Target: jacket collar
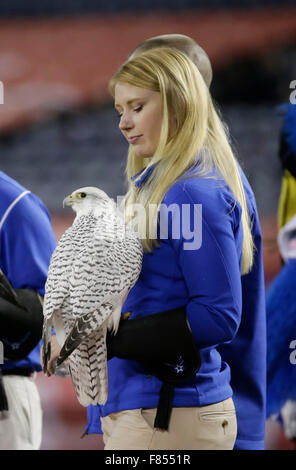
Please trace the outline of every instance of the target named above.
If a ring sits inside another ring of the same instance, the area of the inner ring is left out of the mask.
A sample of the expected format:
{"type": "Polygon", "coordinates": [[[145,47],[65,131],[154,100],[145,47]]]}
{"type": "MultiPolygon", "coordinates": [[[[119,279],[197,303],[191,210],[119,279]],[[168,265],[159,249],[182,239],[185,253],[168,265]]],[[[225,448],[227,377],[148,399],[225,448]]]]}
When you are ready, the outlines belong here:
{"type": "Polygon", "coordinates": [[[135,183],[133,184],[137,187],[141,186],[144,182],[146,182],[152,173],[157,163],[154,163],[154,164],[150,166],[147,168],[145,168],[139,172],[135,175],[131,177],[131,180],[135,183]]]}

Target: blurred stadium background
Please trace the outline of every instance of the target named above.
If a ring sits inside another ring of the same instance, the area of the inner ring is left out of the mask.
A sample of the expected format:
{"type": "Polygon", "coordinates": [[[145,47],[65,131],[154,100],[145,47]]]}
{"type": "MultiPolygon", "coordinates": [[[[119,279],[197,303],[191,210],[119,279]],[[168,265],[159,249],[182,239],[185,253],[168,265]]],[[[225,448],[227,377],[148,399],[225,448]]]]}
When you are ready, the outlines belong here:
{"type": "MultiPolygon", "coordinates": [[[[108,80],[137,44],[151,36],[168,33],[181,33],[193,37],[208,53],[213,65],[214,75],[211,91],[229,127],[239,160],[249,178],[255,193],[263,231],[266,287],[280,269],[280,259],[276,243],[277,227],[276,213],[282,175],[278,157],[279,133],[282,118],[278,108],[279,104],[288,102],[291,92],[290,83],[296,79],[296,0],[158,0],[127,1],[111,0],[107,2],[96,0],[3,0],[0,4],[0,79],[4,86],[4,103],[0,107],[0,169],[37,194],[49,209],[57,239],[72,222],[73,214],[62,211],[61,202],[65,196],[78,187],[92,185],[100,187],[115,198],[125,192],[124,171],[127,147],[117,127],[117,117],[107,90],[108,80]]],[[[44,419],[42,449],[103,449],[102,438],[96,434],[80,438],[86,423],[86,410],[78,404],[70,379],[45,378],[41,372],[37,378],[44,411],[44,419]]],[[[266,449],[293,449],[293,444],[287,441],[276,423],[267,422],[266,449]]]]}

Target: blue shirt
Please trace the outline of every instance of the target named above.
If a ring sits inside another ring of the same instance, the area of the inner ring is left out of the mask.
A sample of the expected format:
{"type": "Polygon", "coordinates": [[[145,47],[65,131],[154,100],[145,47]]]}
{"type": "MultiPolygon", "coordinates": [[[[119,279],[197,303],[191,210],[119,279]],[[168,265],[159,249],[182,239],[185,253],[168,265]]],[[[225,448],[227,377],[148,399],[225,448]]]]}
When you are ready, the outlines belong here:
{"type": "MultiPolygon", "coordinates": [[[[44,205],[38,197],[28,191],[15,181],[0,171],[0,267],[14,288],[28,288],[36,290],[44,297],[44,287],[51,255],[56,246],[56,242],[48,212],[44,205]]],[[[29,354],[27,358],[20,361],[7,361],[2,365],[3,369],[10,369],[16,367],[32,368],[38,371],[41,370],[39,355],[41,340],[37,347],[29,354]]]]}
{"type": "MultiPolygon", "coordinates": [[[[170,309],[186,304],[188,320],[201,355],[201,367],[198,373],[191,381],[176,387],[173,406],[201,406],[221,401],[233,395],[230,383],[230,368],[218,352],[218,346],[232,340],[237,332],[240,323],[242,303],[241,292],[241,264],[243,235],[241,221],[241,209],[225,182],[216,175],[217,179],[192,177],[178,182],[171,187],[165,196],[162,207],[163,217],[167,214],[168,238],[161,240],[159,248],[155,248],[152,253],[145,253],[140,277],[128,296],[123,308],[122,313],[131,312],[130,319],[170,309]],[[202,224],[198,228],[201,233],[201,244],[198,248],[199,237],[189,237],[194,228],[194,215],[199,219],[202,211],[202,224]],[[180,237],[174,237],[177,227],[179,223],[180,237]],[[169,206],[173,207],[173,214],[164,210],[169,206]],[[188,248],[191,242],[194,249],[185,249],[184,242],[188,248]]],[[[88,416],[97,426],[98,420],[94,413],[103,416],[126,409],[157,407],[161,382],[155,377],[148,377],[143,366],[137,362],[114,358],[108,362],[109,388],[108,400],[104,406],[89,407],[88,416]]]]}
{"type": "MultiPolygon", "coordinates": [[[[218,350],[231,369],[231,384],[233,391],[233,399],[236,407],[238,431],[234,449],[242,449],[259,450],[264,449],[266,406],[266,325],[265,292],[262,249],[262,238],[259,218],[254,195],[247,179],[242,170],[240,169],[246,196],[247,205],[252,223],[251,227],[253,238],[255,244],[254,263],[250,273],[241,277],[242,293],[242,318],[237,333],[230,343],[218,346],[218,350]]],[[[87,431],[91,433],[100,432],[100,415],[102,411],[100,407],[89,406],[87,411],[88,417],[87,431]]]]}

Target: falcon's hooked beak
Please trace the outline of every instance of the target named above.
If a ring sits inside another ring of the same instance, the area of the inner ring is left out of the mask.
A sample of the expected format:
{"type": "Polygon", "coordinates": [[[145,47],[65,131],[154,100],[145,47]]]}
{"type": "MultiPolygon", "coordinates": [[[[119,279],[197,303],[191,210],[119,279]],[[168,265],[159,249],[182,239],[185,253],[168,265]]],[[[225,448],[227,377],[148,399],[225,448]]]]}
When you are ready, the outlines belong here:
{"type": "Polygon", "coordinates": [[[74,202],[74,199],[72,195],[70,195],[66,197],[63,201],[63,209],[66,206],[72,206],[74,202]]]}

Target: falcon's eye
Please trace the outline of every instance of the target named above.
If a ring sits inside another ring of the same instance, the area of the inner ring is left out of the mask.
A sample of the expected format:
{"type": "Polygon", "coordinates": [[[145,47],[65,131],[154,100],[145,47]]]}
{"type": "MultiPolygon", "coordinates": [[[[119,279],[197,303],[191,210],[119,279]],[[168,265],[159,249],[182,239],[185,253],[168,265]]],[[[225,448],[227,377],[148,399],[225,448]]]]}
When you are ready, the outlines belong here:
{"type": "Polygon", "coordinates": [[[80,198],[84,198],[88,195],[84,192],[82,192],[79,194],[80,198]]]}

